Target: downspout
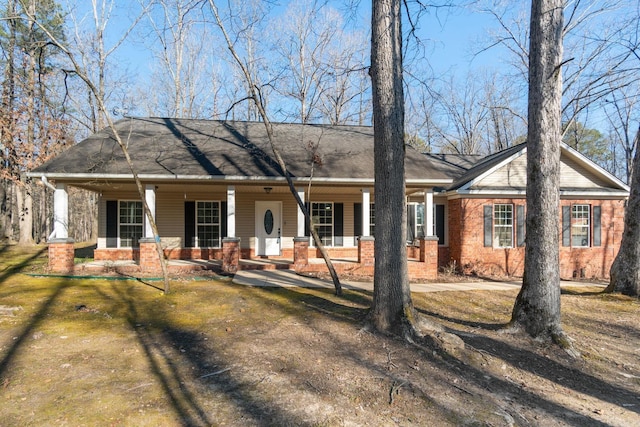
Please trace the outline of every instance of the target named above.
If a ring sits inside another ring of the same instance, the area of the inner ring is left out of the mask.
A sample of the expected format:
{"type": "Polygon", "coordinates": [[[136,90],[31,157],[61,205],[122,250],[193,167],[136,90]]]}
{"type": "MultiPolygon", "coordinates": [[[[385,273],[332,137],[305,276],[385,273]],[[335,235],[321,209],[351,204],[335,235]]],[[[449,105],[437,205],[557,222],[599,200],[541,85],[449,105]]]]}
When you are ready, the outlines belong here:
{"type": "Polygon", "coordinates": [[[50,183],[46,177],[46,176],[43,175],[41,178],[41,180],[45,186],[55,191],[56,190],[55,186],[54,186],[50,183]]]}

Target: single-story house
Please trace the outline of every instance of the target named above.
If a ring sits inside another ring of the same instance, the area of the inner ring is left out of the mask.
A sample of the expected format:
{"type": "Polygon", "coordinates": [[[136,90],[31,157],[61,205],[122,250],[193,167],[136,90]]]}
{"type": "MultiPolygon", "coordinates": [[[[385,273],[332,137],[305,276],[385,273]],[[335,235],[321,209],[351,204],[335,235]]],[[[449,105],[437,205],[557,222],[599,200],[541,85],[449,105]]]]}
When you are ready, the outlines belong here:
{"type": "MultiPolygon", "coordinates": [[[[373,127],[353,126],[273,124],[275,143],[287,166],[297,192],[309,210],[311,221],[306,222],[272,153],[263,123],[159,118],[122,118],[114,126],[125,142],[157,226],[166,259],[189,260],[200,269],[206,260],[220,262],[224,270],[233,272],[247,260],[290,260],[283,265],[303,272],[325,268],[315,261],[320,255],[308,237],[310,226],[316,230],[340,270],[360,274],[372,274],[375,216],[373,127]]],[[[424,154],[407,145],[405,167],[408,221],[407,254],[412,278],[435,278],[439,267],[454,265],[468,273],[522,275],[526,170],[525,143],[487,157],[424,154]]],[[[133,175],[109,127],[91,136],[28,174],[54,183],[54,233],[49,250],[52,271],[73,270],[73,242],[69,237],[67,190],[72,185],[99,193],[98,237],[94,260],[107,262],[134,261],[140,270],[153,270],[159,267],[152,230],[145,217],[133,175]]],[[[623,224],[624,203],[629,193],[626,185],[565,144],[562,148],[561,216],[562,276],[606,277],[619,246],[623,224]]]]}

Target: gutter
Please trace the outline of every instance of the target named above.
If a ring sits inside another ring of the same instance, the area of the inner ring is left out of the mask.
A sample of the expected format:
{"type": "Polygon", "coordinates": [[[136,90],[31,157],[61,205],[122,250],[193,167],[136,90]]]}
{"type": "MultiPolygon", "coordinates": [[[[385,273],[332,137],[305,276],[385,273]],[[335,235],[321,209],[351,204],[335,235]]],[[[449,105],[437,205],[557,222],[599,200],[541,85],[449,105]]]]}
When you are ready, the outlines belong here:
{"type": "MultiPolygon", "coordinates": [[[[167,182],[188,181],[211,182],[279,183],[286,183],[286,177],[226,176],[196,175],[139,174],[138,178],[144,181],[167,182]]],[[[133,179],[133,175],[115,174],[100,174],[80,173],[76,174],[62,173],[53,173],[39,174],[35,172],[27,172],[28,176],[55,179],[62,179],[67,181],[83,179],[88,180],[110,180],[129,181],[133,179]]],[[[294,177],[292,182],[302,183],[306,183],[310,182],[318,184],[340,184],[344,185],[361,184],[373,185],[375,181],[369,178],[357,178],[351,179],[307,177],[299,178],[294,177]]],[[[407,179],[405,183],[408,185],[437,185],[444,186],[453,182],[453,179],[407,179]]]]}

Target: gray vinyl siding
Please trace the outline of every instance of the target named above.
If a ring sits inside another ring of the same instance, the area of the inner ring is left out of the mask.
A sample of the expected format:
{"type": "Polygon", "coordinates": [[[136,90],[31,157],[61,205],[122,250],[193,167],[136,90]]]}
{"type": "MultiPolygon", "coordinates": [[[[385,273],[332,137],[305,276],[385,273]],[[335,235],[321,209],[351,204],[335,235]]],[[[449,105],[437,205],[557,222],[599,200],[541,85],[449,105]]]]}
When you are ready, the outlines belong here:
{"type": "Polygon", "coordinates": [[[475,183],[471,188],[503,188],[507,187],[514,188],[521,188],[526,187],[526,155],[522,155],[498,169],[493,173],[475,183]]]}
{"type": "Polygon", "coordinates": [[[583,164],[576,162],[572,160],[563,158],[561,163],[560,176],[560,184],[561,188],[592,188],[609,187],[610,185],[597,178],[585,168],[583,164]]]}
{"type": "MultiPolygon", "coordinates": [[[[500,188],[501,189],[508,188],[521,189],[526,187],[526,155],[522,155],[497,170],[493,173],[474,183],[471,188],[476,189],[500,188]]],[[[607,187],[608,185],[596,177],[581,164],[562,156],[560,168],[560,188],[592,188],[607,187]]]]}
{"type": "MultiPolygon", "coordinates": [[[[293,239],[297,233],[297,205],[292,196],[287,193],[273,193],[269,194],[253,192],[249,193],[243,192],[241,187],[236,187],[236,236],[241,238],[241,248],[255,248],[255,201],[282,201],[282,249],[293,248],[293,239]]],[[[166,248],[178,248],[184,246],[184,201],[213,200],[226,201],[226,188],[213,187],[209,192],[206,188],[188,191],[185,199],[185,193],[167,192],[157,191],[156,196],[156,221],[163,244],[166,248]]],[[[319,195],[312,198],[314,202],[344,203],[343,229],[344,237],[344,247],[354,247],[354,228],[353,207],[354,203],[362,203],[362,198],[352,195],[319,195]]],[[[140,200],[136,192],[105,192],[102,196],[99,203],[98,224],[98,248],[106,248],[106,200],[140,200]]]]}

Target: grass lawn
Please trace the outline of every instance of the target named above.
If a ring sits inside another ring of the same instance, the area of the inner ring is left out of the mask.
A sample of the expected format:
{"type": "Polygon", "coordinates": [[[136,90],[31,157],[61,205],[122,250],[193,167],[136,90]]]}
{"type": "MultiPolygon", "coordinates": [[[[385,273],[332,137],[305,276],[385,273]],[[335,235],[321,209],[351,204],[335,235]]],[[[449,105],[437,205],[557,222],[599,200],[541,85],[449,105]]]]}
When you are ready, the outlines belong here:
{"type": "Polygon", "coordinates": [[[330,290],[253,288],[233,284],[230,280],[175,278],[169,296],[161,293],[162,282],[143,280],[77,279],[33,276],[46,264],[46,249],[0,248],[0,426],[52,425],[57,426],[346,426],[503,425],[640,426],[640,301],[623,296],[601,294],[598,287],[570,287],[563,291],[563,326],[582,355],[575,359],[555,347],[544,346],[524,336],[503,332],[516,296],[516,291],[475,291],[414,294],[414,303],[421,314],[461,340],[441,347],[426,342],[410,344],[393,337],[378,336],[361,329],[372,294],[350,291],[337,298],[330,290]]]}

